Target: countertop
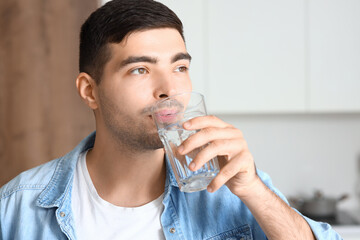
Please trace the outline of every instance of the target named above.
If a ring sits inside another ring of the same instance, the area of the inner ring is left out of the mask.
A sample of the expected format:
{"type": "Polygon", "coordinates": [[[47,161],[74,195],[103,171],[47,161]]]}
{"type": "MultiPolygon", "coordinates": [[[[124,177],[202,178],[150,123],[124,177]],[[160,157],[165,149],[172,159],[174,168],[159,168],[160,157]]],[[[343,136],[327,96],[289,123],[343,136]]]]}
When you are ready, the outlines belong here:
{"type": "Polygon", "coordinates": [[[345,240],[360,240],[360,225],[346,225],[338,226],[340,225],[335,225],[333,226],[332,226],[335,231],[340,234],[341,237],[345,240]]]}
{"type": "MultiPolygon", "coordinates": [[[[334,225],[332,226],[335,231],[339,233],[344,240],[360,240],[360,224],[358,225],[334,225]]],[[[355,210],[350,212],[351,216],[358,222],[360,223],[360,208],[359,210],[355,210]]]]}

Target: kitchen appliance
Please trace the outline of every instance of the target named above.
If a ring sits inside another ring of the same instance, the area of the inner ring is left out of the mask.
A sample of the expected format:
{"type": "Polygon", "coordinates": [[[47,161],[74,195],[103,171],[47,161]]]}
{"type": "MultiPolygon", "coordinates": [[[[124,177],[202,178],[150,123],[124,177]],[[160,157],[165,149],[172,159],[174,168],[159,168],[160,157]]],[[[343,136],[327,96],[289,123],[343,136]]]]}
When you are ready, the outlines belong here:
{"type": "Polygon", "coordinates": [[[292,197],[289,198],[290,205],[299,211],[304,215],[316,221],[325,222],[331,225],[359,225],[360,221],[353,217],[353,215],[349,212],[341,210],[338,210],[337,206],[339,202],[344,200],[348,198],[348,194],[344,194],[339,197],[335,198],[325,196],[321,191],[315,191],[314,196],[310,198],[292,197]]]}
{"type": "Polygon", "coordinates": [[[343,195],[337,198],[323,196],[325,195],[319,190],[314,193],[314,195],[312,198],[304,199],[303,203],[300,205],[301,209],[301,212],[308,216],[315,218],[334,218],[337,213],[337,206],[338,202],[342,201],[348,198],[348,194],[343,194],[343,195]]]}
{"type": "MultiPolygon", "coordinates": [[[[352,226],[350,225],[356,226],[360,225],[360,221],[359,221],[353,217],[353,215],[349,212],[343,210],[339,210],[334,216],[323,217],[309,216],[308,217],[316,221],[323,222],[325,222],[333,226],[341,226],[345,225],[348,226],[352,226]]],[[[308,215],[303,214],[306,216],[308,215]]]]}

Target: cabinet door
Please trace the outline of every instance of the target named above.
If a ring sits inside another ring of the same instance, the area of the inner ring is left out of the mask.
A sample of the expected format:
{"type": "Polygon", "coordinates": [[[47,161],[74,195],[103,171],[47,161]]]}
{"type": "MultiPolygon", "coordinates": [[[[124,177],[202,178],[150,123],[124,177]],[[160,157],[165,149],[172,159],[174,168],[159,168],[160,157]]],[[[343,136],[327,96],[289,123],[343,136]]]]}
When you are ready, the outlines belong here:
{"type": "Polygon", "coordinates": [[[203,62],[204,54],[204,0],[180,0],[182,1],[174,0],[160,0],[160,1],[174,11],[178,16],[182,22],[184,27],[184,32],[187,50],[192,57],[190,68],[190,74],[192,81],[193,86],[193,90],[198,92],[205,93],[205,83],[203,74],[204,70],[204,60],[203,62]]]}
{"type": "Polygon", "coordinates": [[[309,35],[310,39],[309,43],[310,49],[309,59],[310,83],[310,110],[318,112],[326,111],[331,112],[360,111],[360,0],[310,0],[309,3],[309,35]]]}
{"type": "Polygon", "coordinates": [[[251,1],[243,0],[225,0],[221,1],[209,0],[206,3],[207,13],[205,17],[207,25],[206,34],[205,70],[204,75],[207,86],[207,92],[209,111],[215,113],[288,112],[301,112],[305,110],[305,32],[304,28],[305,22],[305,15],[304,0],[255,0],[251,1]]]}

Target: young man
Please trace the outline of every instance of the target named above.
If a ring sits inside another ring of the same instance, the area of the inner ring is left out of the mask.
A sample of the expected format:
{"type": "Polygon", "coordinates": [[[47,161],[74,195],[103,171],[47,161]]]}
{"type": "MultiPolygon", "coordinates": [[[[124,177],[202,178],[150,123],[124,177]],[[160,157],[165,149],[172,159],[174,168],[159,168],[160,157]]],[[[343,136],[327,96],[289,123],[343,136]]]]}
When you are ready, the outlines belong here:
{"type": "Polygon", "coordinates": [[[210,184],[207,191],[188,193],[180,192],[166,159],[161,142],[150,114],[150,108],[156,101],[177,93],[191,91],[191,83],[188,72],[191,58],[186,49],[181,22],[173,12],[165,6],[152,0],[115,0],[95,11],[82,26],[80,44],[80,73],[75,82],[80,96],[94,112],[96,123],[96,132],[87,137],[71,152],[65,156],[23,173],[1,188],[0,221],[0,240],[20,239],[214,239],[342,239],[327,224],[315,222],[301,215],[288,206],[283,195],[273,187],[268,176],[255,168],[254,161],[240,130],[213,116],[199,117],[185,123],[184,128],[202,130],[185,141],[180,153],[185,154],[193,149],[208,143],[207,147],[198,155],[190,166],[191,170],[196,170],[214,156],[219,156],[221,171],[210,184]]]}

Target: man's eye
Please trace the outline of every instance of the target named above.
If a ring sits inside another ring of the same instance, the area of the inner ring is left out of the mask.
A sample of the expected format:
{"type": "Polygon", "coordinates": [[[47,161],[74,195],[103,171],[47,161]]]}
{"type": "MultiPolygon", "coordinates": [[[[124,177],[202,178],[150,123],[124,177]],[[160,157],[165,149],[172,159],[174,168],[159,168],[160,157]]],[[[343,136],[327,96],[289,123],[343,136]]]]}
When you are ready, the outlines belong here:
{"type": "Polygon", "coordinates": [[[180,72],[185,72],[189,69],[185,66],[181,66],[177,68],[176,67],[175,71],[180,72]]]}
{"type": "Polygon", "coordinates": [[[148,70],[144,68],[137,68],[133,70],[132,69],[131,74],[139,75],[148,73],[148,70]]]}

